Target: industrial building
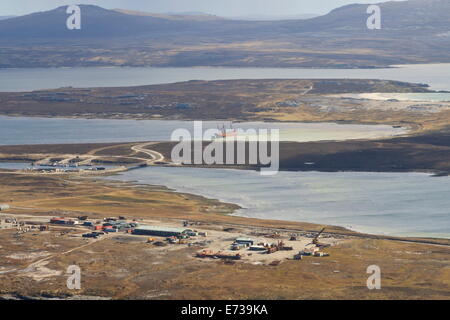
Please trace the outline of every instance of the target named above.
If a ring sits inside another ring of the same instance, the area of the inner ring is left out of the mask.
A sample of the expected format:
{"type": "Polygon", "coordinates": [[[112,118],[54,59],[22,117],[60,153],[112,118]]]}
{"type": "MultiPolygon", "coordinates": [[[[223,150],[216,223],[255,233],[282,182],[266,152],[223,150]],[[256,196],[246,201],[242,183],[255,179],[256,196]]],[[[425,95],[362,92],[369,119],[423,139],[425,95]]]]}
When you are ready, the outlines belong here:
{"type": "Polygon", "coordinates": [[[79,222],[75,220],[71,219],[61,218],[52,218],[51,220],[50,218],[50,223],[53,224],[70,225],[74,225],[79,224],[79,222]]]}
{"type": "Polygon", "coordinates": [[[247,238],[236,238],[235,243],[242,244],[244,244],[248,246],[252,246],[254,244],[254,240],[247,238]]]}
{"type": "Polygon", "coordinates": [[[141,225],[134,229],[132,233],[136,235],[142,235],[159,236],[164,237],[179,236],[193,231],[191,229],[179,228],[169,227],[157,226],[141,225]]]}
{"type": "Polygon", "coordinates": [[[4,211],[10,209],[10,206],[6,204],[0,204],[0,211],[4,211]]]}
{"type": "Polygon", "coordinates": [[[134,228],[138,226],[138,224],[134,222],[129,223],[125,221],[121,220],[119,221],[114,221],[108,222],[103,224],[103,226],[112,229],[124,230],[125,229],[134,228]]]}

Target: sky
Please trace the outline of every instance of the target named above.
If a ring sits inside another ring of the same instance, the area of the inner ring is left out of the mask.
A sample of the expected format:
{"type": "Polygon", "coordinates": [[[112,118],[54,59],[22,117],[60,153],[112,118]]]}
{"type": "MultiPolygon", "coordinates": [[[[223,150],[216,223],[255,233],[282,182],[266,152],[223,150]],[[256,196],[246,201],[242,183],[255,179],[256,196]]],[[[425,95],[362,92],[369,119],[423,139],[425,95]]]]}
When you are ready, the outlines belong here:
{"type": "Polygon", "coordinates": [[[177,12],[202,12],[227,17],[252,16],[257,15],[270,16],[287,15],[310,14],[324,14],[337,7],[348,4],[355,3],[372,3],[383,2],[383,0],[294,0],[80,0],[76,1],[68,0],[0,0],[0,16],[15,15],[21,15],[39,11],[45,11],[60,6],[72,4],[95,4],[109,9],[118,8],[158,13],[177,12]]]}

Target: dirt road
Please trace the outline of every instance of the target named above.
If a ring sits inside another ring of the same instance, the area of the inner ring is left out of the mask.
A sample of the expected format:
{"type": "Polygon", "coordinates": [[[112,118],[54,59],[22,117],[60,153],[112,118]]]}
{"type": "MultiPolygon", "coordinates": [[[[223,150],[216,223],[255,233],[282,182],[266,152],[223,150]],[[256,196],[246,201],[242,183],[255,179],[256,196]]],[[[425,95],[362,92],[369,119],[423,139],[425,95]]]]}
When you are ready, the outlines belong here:
{"type": "Polygon", "coordinates": [[[144,153],[152,157],[152,160],[147,160],[147,164],[154,164],[155,162],[159,162],[164,161],[164,157],[161,153],[151,150],[145,148],[145,147],[156,144],[156,142],[147,142],[149,143],[145,143],[137,145],[131,147],[132,150],[136,152],[144,153]]]}

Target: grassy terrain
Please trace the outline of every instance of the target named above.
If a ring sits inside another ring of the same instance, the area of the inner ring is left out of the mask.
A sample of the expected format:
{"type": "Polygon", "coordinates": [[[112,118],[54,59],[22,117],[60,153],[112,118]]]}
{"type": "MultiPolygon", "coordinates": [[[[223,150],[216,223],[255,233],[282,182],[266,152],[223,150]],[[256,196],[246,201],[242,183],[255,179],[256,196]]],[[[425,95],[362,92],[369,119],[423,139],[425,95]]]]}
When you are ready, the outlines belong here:
{"type": "MultiPolygon", "coordinates": [[[[450,290],[450,244],[447,240],[436,241],[444,245],[438,245],[391,240],[356,234],[342,228],[329,226],[326,231],[352,235],[351,239],[326,250],[331,256],[327,258],[305,258],[301,261],[285,261],[277,267],[238,263],[231,265],[218,261],[205,261],[192,258],[198,247],[182,247],[165,250],[145,243],[145,237],[133,240],[110,238],[91,243],[70,235],[82,232],[74,230],[65,236],[56,232],[28,233],[17,238],[12,231],[0,230],[0,253],[2,270],[17,270],[0,274],[0,294],[10,294],[22,297],[66,297],[74,294],[121,299],[311,299],[448,299],[450,290]],[[78,264],[82,270],[82,289],[74,291],[67,290],[64,270],[71,264],[78,264]],[[367,290],[366,283],[367,278],[366,267],[374,264],[380,266],[382,273],[382,289],[373,291],[367,290]],[[43,257],[49,257],[46,261],[29,268],[31,262],[36,262],[43,257]]],[[[30,215],[63,215],[68,216],[87,215],[93,219],[121,214],[129,218],[170,219],[200,221],[207,227],[217,230],[227,227],[242,228],[250,226],[284,230],[319,230],[321,225],[231,217],[222,214],[232,210],[236,207],[191,195],[174,193],[159,187],[135,187],[122,183],[37,176],[17,176],[13,174],[1,174],[0,202],[10,202],[13,206],[11,212],[30,215]]]]}
{"type": "MultiPolygon", "coordinates": [[[[325,171],[329,172],[344,171],[383,172],[407,172],[416,171],[446,174],[450,173],[450,136],[446,131],[421,134],[407,137],[379,140],[362,141],[364,140],[309,142],[302,143],[294,142],[280,142],[279,149],[280,160],[279,164],[280,170],[287,171],[291,170],[300,171],[325,171]]],[[[153,149],[165,155],[166,159],[170,159],[171,150],[177,144],[173,142],[165,142],[152,146],[153,149]]],[[[229,167],[245,169],[259,169],[261,165],[250,165],[217,165],[208,167],[229,167]]]]}
{"type": "MultiPolygon", "coordinates": [[[[386,92],[429,92],[426,85],[380,80],[329,80],[236,80],[214,81],[192,81],[170,84],[133,87],[79,89],[66,88],[53,90],[36,91],[28,93],[0,93],[0,114],[14,116],[74,117],[89,118],[170,119],[205,120],[235,120],[239,121],[252,120],[298,121],[356,121],[368,123],[396,123],[401,120],[414,123],[419,121],[418,115],[405,112],[393,115],[392,111],[379,111],[362,110],[358,112],[347,110],[331,113],[318,110],[315,102],[302,101],[297,108],[280,106],[287,101],[309,97],[320,97],[324,94],[341,93],[386,92]]],[[[437,115],[426,115],[426,119],[435,119],[437,115]]],[[[420,115],[420,121],[425,119],[420,115]]],[[[328,103],[325,96],[324,103],[328,103]]]]}

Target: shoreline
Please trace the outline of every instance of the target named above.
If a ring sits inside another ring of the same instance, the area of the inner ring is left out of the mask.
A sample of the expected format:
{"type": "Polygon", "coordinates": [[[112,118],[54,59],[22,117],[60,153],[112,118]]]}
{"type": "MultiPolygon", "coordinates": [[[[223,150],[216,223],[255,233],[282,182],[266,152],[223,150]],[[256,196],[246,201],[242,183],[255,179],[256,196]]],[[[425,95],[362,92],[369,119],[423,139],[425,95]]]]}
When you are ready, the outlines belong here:
{"type": "MultiPolygon", "coordinates": [[[[196,121],[207,122],[230,122],[238,124],[243,123],[283,124],[325,124],[365,126],[390,126],[394,127],[399,126],[404,129],[404,133],[392,134],[387,136],[368,138],[350,138],[338,140],[315,140],[309,141],[281,140],[278,142],[293,142],[297,143],[318,142],[332,142],[364,140],[364,141],[377,140],[384,140],[399,137],[405,137],[424,132],[423,125],[419,123],[395,121],[389,123],[383,122],[351,120],[294,120],[270,119],[251,119],[245,120],[236,118],[222,119],[203,119],[199,120],[194,118],[173,119],[124,117],[119,118],[115,117],[105,117],[65,116],[26,115],[20,114],[6,114],[0,113],[0,117],[17,119],[17,118],[52,119],[68,119],[91,120],[97,120],[138,121],[169,121],[192,122],[196,121]]],[[[143,140],[141,141],[125,141],[120,143],[139,143],[147,142],[168,143],[172,141],[153,141],[143,140]]],[[[113,141],[85,142],[94,144],[101,143],[118,143],[113,141]]],[[[0,145],[0,147],[5,146],[17,146],[15,145],[0,145]]],[[[67,144],[75,144],[71,142],[67,144]]],[[[43,143],[46,145],[49,143],[43,143]]]]}
{"type": "Polygon", "coordinates": [[[321,69],[352,70],[359,69],[363,70],[380,69],[390,69],[401,68],[405,66],[427,65],[450,64],[450,60],[449,62],[439,62],[421,63],[401,65],[370,66],[340,67],[323,65],[325,66],[316,66],[312,67],[302,66],[300,67],[284,66],[283,65],[270,67],[271,66],[253,66],[231,65],[222,66],[202,65],[182,66],[172,65],[174,66],[166,65],[157,66],[153,65],[144,65],[140,66],[132,65],[107,65],[109,66],[101,65],[95,66],[91,65],[63,66],[35,67],[31,66],[27,67],[0,67],[0,70],[18,70],[31,69],[35,70],[40,69],[72,69],[79,68],[100,69],[123,68],[141,68],[174,69],[172,68],[181,69],[234,69],[238,68],[243,69],[300,69],[305,69],[312,70],[321,69]]]}
{"type": "MultiPolygon", "coordinates": [[[[346,236],[363,239],[371,239],[395,241],[410,243],[450,246],[450,238],[441,237],[399,236],[373,233],[353,230],[343,226],[329,224],[290,220],[285,220],[251,217],[235,214],[236,211],[244,208],[242,204],[232,203],[219,197],[213,197],[176,189],[165,185],[144,183],[134,180],[126,180],[114,179],[115,173],[101,175],[100,180],[102,185],[120,188],[143,190],[157,190],[164,193],[179,196],[183,198],[196,200],[206,203],[219,203],[225,208],[218,210],[222,212],[203,215],[188,220],[193,222],[197,222],[227,226],[268,229],[283,232],[309,232],[314,233],[324,227],[326,228],[325,234],[341,236],[346,236]]],[[[81,176],[66,175],[69,180],[87,181],[95,183],[99,183],[98,176],[91,175],[81,176]]],[[[185,216],[177,214],[175,217],[154,217],[158,219],[173,221],[187,220],[185,216]]],[[[49,175],[41,175],[43,178],[52,178],[55,176],[49,175]]],[[[8,215],[10,212],[2,212],[1,215],[8,215]]],[[[0,174],[11,174],[11,172],[0,172],[0,174]]],[[[61,178],[65,175],[56,175],[56,178],[61,178]]],[[[27,175],[35,178],[40,175],[27,175]]]]}
{"type": "MultiPolygon", "coordinates": [[[[44,115],[36,115],[10,114],[0,113],[0,117],[9,118],[27,118],[50,119],[70,119],[93,120],[108,120],[127,121],[131,120],[136,121],[170,121],[191,122],[195,121],[214,122],[252,123],[271,123],[290,124],[288,123],[297,124],[332,124],[343,125],[347,124],[352,125],[366,125],[393,126],[401,123],[397,121],[390,123],[383,123],[372,121],[362,122],[358,120],[299,120],[267,119],[250,119],[246,120],[235,118],[220,119],[214,118],[207,118],[203,119],[193,118],[180,118],[176,119],[166,118],[151,118],[123,117],[119,118],[115,116],[107,117],[96,116],[90,117],[79,115],[54,116],[44,115]]],[[[421,128],[421,125],[417,123],[402,123],[404,127],[411,128],[421,128]]]]}
{"type": "MultiPolygon", "coordinates": [[[[413,241],[410,239],[444,240],[448,240],[450,244],[450,237],[437,237],[417,236],[409,235],[399,236],[380,233],[375,233],[354,229],[350,229],[342,225],[338,225],[316,222],[311,222],[286,219],[272,219],[253,217],[238,213],[239,210],[246,210],[245,204],[237,202],[231,202],[238,207],[233,212],[226,214],[231,217],[242,218],[259,221],[276,221],[280,223],[285,223],[287,224],[294,223],[318,225],[326,226],[330,228],[340,228],[347,231],[344,233],[335,233],[338,234],[347,234],[347,232],[357,235],[361,235],[361,237],[370,237],[378,239],[395,240],[405,239],[405,241],[413,241]]],[[[198,193],[195,191],[185,190],[158,184],[154,185],[136,180],[130,180],[114,179],[114,175],[110,175],[103,178],[106,180],[126,183],[130,183],[136,186],[161,186],[177,193],[194,195],[210,199],[216,200],[223,203],[231,203],[229,199],[219,197],[205,194],[198,193]]],[[[434,176],[430,173],[424,172],[404,172],[406,173],[422,175],[426,175],[430,178],[434,176]]],[[[216,169],[229,170],[238,170],[233,168],[218,168],[216,169]]],[[[209,169],[204,167],[196,167],[199,169],[209,169]]],[[[351,172],[354,173],[364,173],[362,172],[351,172]]],[[[368,173],[377,173],[375,172],[365,172],[368,173]]],[[[382,173],[390,173],[388,172],[379,172],[382,173]]],[[[312,230],[304,230],[308,232],[312,230]]]]}
{"type": "MultiPolygon", "coordinates": [[[[100,179],[104,181],[131,184],[137,187],[162,187],[177,194],[188,194],[193,196],[206,198],[218,201],[222,203],[230,203],[230,201],[224,198],[179,189],[161,184],[149,184],[144,182],[123,180],[114,178],[122,173],[143,168],[136,166],[118,166],[105,171],[94,172],[89,171],[75,172],[61,172],[49,173],[31,172],[24,170],[13,170],[1,169],[0,173],[13,174],[13,175],[41,177],[69,178],[92,179],[90,180],[100,179]]],[[[334,170],[336,171],[312,170],[280,170],[280,172],[294,172],[317,173],[351,173],[360,174],[367,173],[371,174],[384,173],[410,174],[427,175],[428,178],[448,176],[450,172],[443,172],[441,173],[430,170],[425,170],[421,171],[417,170],[405,171],[376,171],[334,170]]],[[[208,169],[231,170],[247,170],[257,172],[259,168],[242,167],[194,166],[185,166],[165,165],[152,164],[146,168],[157,167],[178,168],[182,171],[182,168],[208,169]]],[[[231,201],[237,207],[227,215],[231,217],[236,217],[262,220],[259,218],[248,217],[244,214],[236,213],[236,210],[245,209],[245,204],[231,201]]],[[[364,234],[370,234],[377,237],[400,238],[425,238],[414,236],[393,236],[380,233],[376,233],[364,232],[364,230],[356,230],[348,229],[349,231],[364,234]]],[[[306,223],[306,222],[286,219],[288,220],[277,220],[289,223],[306,223]]],[[[444,237],[424,237],[427,238],[448,239],[444,237]]],[[[314,222],[307,222],[309,223],[318,224],[314,222]]],[[[340,226],[338,228],[346,228],[340,226]]]]}
{"type": "Polygon", "coordinates": [[[304,69],[312,70],[321,69],[352,70],[359,69],[363,70],[380,69],[398,69],[410,66],[419,66],[442,65],[449,65],[450,61],[446,62],[432,62],[424,63],[416,62],[418,63],[398,64],[377,65],[357,66],[353,67],[349,66],[343,66],[341,67],[333,65],[332,66],[326,65],[310,66],[312,67],[304,66],[285,66],[283,65],[271,66],[264,65],[258,66],[228,65],[224,66],[218,65],[194,65],[190,66],[164,65],[159,66],[151,65],[139,65],[141,66],[123,64],[119,65],[93,65],[61,66],[35,67],[34,66],[20,67],[0,67],[0,71],[3,70],[46,69],[64,69],[85,68],[92,69],[129,68],[146,68],[169,69],[173,68],[182,69],[233,69],[237,68],[244,69],[304,69]]]}
{"type": "MultiPolygon", "coordinates": [[[[383,170],[354,170],[328,170],[312,169],[308,170],[297,168],[298,169],[288,168],[280,168],[278,172],[288,172],[331,173],[391,173],[406,174],[410,173],[425,174],[431,177],[445,177],[450,176],[450,172],[444,171],[439,171],[428,169],[419,170],[415,169],[393,170],[389,171],[383,170]]],[[[262,167],[256,167],[241,165],[189,165],[159,164],[145,166],[148,167],[183,168],[211,169],[228,170],[239,170],[259,172],[262,167]]],[[[61,175],[85,175],[98,176],[113,175],[118,173],[141,169],[146,167],[119,165],[99,172],[96,172],[85,170],[78,172],[62,172],[46,173],[44,174],[61,175]]],[[[24,169],[6,169],[0,168],[0,173],[28,174],[39,175],[41,174],[37,168],[35,172],[24,169]]],[[[4,160],[0,159],[0,163],[27,163],[33,161],[11,160],[4,160]]],[[[99,163],[98,166],[101,166],[105,164],[99,163]]]]}

